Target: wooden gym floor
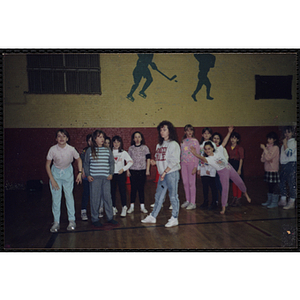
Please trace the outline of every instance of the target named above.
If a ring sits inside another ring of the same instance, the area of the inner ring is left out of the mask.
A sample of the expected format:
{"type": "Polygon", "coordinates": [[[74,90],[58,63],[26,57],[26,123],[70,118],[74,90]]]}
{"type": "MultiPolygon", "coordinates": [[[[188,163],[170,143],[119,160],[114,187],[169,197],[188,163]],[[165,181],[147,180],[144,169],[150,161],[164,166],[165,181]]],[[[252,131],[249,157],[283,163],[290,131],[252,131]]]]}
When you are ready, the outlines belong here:
{"type": "MultiPolygon", "coordinates": [[[[33,193],[29,194],[25,191],[5,191],[4,251],[57,250],[95,250],[99,251],[146,250],[158,251],[185,250],[218,250],[287,251],[298,250],[297,209],[285,210],[281,208],[268,209],[260,206],[266,199],[267,188],[262,178],[252,177],[245,180],[252,203],[248,204],[243,197],[242,207],[232,207],[228,208],[225,215],[219,215],[219,209],[215,211],[200,210],[199,207],[203,201],[201,179],[197,177],[197,209],[188,211],[180,207],[179,218],[179,226],[168,228],[164,227],[171,215],[169,208],[170,203],[168,197],[162,209],[157,218],[157,224],[144,224],[140,222],[146,215],[140,212],[138,199],[135,203],[136,210],[124,218],[119,217],[121,209],[120,198],[117,199],[117,208],[119,212],[115,218],[121,226],[104,230],[94,229],[91,224],[89,207],[88,211],[89,221],[81,221],[80,217],[82,185],[74,187],[77,229],[73,232],[68,232],[66,228],[68,224],[66,208],[64,198],[61,209],[61,230],[53,235],[49,230],[53,221],[51,209],[51,194],[48,185],[44,185],[42,193],[33,193]]],[[[146,186],[145,205],[149,212],[151,211],[150,205],[154,202],[156,183],[147,180],[146,186]]],[[[180,205],[185,201],[182,181],[179,183],[179,193],[180,205]]],[[[127,202],[129,206],[129,193],[130,185],[128,185],[127,202]]]]}

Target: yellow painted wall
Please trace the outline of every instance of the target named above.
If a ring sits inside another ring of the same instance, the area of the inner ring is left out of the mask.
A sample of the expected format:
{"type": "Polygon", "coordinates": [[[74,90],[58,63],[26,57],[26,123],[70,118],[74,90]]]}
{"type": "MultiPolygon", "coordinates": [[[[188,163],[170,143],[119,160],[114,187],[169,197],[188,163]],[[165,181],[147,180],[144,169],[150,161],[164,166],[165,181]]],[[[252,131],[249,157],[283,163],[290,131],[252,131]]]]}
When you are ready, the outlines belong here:
{"type": "Polygon", "coordinates": [[[191,96],[196,87],[198,80],[198,62],[191,53],[155,53],[153,59],[159,70],[169,76],[177,75],[178,82],[168,80],[160,74],[149,67],[154,81],[146,91],[147,98],[143,99],[138,94],[145,80],[142,80],[134,95],[135,101],[131,102],[126,97],[130,90],[133,83],[132,73],[138,58],[137,53],[100,53],[102,95],[37,95],[23,93],[27,91],[26,54],[5,54],[4,59],[4,103],[5,115],[4,128],[44,128],[63,127],[67,128],[98,127],[104,128],[119,127],[152,127],[157,126],[159,122],[165,119],[170,120],[176,126],[183,126],[190,123],[197,127],[210,126],[271,126],[295,124],[297,120],[296,81],[296,53],[260,54],[213,53],[216,57],[215,67],[210,69],[208,76],[212,84],[211,91],[212,101],[206,100],[205,85],[197,95],[198,102],[194,102],[191,96]],[[292,100],[279,99],[263,100],[255,100],[255,75],[293,75],[292,100]]]}

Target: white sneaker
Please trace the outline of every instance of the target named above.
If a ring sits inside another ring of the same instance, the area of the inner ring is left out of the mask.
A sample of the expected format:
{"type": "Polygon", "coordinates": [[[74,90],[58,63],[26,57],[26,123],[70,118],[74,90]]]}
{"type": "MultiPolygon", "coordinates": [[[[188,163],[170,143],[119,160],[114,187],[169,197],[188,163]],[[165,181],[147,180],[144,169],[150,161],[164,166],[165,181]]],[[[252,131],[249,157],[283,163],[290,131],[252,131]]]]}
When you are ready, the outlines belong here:
{"type": "Polygon", "coordinates": [[[150,207],[154,207],[155,205],[155,203],[154,203],[150,205],[150,207]]]}
{"type": "Polygon", "coordinates": [[[122,211],[120,215],[122,217],[126,217],[127,212],[127,208],[125,205],[122,209],[122,211]]]}
{"type": "Polygon", "coordinates": [[[143,223],[156,223],[156,218],[154,218],[151,214],[149,215],[144,219],[140,221],[143,223]]]}
{"type": "Polygon", "coordinates": [[[171,211],[173,208],[171,204],[169,208],[171,211]]]}
{"type": "Polygon", "coordinates": [[[134,211],[134,207],[130,206],[130,207],[127,212],[128,213],[132,213],[134,211]]]}
{"type": "Polygon", "coordinates": [[[103,211],[103,207],[100,207],[99,212],[99,218],[102,218],[104,216],[103,213],[104,209],[103,211]]]}
{"type": "Polygon", "coordinates": [[[54,222],[51,228],[50,227],[50,232],[55,233],[56,231],[57,233],[60,228],[60,226],[58,222],[54,222]]]}
{"type": "Polygon", "coordinates": [[[165,227],[170,227],[177,226],[178,224],[178,218],[174,218],[172,215],[171,219],[169,219],[167,224],[165,224],[165,227]]]}
{"type": "Polygon", "coordinates": [[[279,202],[278,201],[278,206],[286,206],[287,204],[286,198],[281,198],[279,202]]]}
{"type": "Polygon", "coordinates": [[[287,204],[287,205],[282,208],[286,210],[289,209],[293,209],[295,206],[295,201],[290,200],[287,204]]]}
{"type": "Polygon", "coordinates": [[[181,208],[185,208],[191,203],[187,201],[185,202],[181,205],[181,208]]]}
{"type": "Polygon", "coordinates": [[[75,221],[69,221],[69,224],[67,228],[68,231],[72,231],[75,230],[76,226],[76,225],[75,221]]]}
{"type": "Polygon", "coordinates": [[[141,212],[146,213],[148,213],[148,210],[145,208],[141,208],[141,212]]]}
{"type": "Polygon", "coordinates": [[[115,216],[118,212],[119,211],[115,208],[117,207],[113,207],[113,215],[115,216]]]}
{"type": "Polygon", "coordinates": [[[196,209],[196,204],[194,204],[190,203],[186,208],[188,210],[196,209]]]}
{"type": "Polygon", "coordinates": [[[84,221],[88,220],[87,213],[86,214],[86,209],[82,209],[81,212],[81,217],[82,221],[84,221]]]}

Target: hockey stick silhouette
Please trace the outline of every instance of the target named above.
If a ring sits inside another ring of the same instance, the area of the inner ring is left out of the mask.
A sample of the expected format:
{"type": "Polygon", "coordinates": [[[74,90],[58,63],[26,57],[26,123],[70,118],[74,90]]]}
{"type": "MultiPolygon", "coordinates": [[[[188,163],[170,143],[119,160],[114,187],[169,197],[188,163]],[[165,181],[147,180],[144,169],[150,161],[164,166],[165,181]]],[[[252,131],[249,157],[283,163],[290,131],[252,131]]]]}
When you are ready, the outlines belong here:
{"type": "Polygon", "coordinates": [[[166,78],[171,81],[177,77],[177,75],[175,75],[170,78],[166,75],[157,69],[155,70],[157,71],[166,78]]]}

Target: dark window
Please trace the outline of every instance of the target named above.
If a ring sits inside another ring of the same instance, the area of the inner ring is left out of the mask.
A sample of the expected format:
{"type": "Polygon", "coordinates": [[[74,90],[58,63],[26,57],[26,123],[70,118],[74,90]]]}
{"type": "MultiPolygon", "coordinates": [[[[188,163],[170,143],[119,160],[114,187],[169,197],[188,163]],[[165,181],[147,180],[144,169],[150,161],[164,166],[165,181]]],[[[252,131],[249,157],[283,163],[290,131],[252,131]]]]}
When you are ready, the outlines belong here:
{"type": "Polygon", "coordinates": [[[27,54],[27,63],[28,81],[29,93],[46,94],[101,94],[100,71],[101,73],[99,54],[27,54]]]}
{"type": "Polygon", "coordinates": [[[255,75],[256,87],[255,99],[292,99],[292,80],[293,76],[292,75],[284,76],[265,76],[255,75]]]}

